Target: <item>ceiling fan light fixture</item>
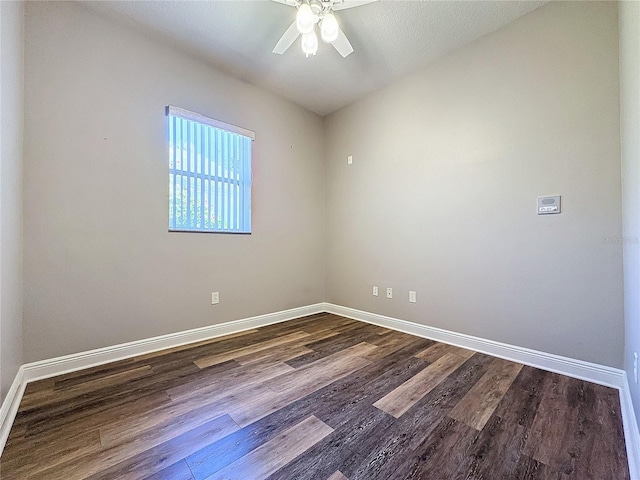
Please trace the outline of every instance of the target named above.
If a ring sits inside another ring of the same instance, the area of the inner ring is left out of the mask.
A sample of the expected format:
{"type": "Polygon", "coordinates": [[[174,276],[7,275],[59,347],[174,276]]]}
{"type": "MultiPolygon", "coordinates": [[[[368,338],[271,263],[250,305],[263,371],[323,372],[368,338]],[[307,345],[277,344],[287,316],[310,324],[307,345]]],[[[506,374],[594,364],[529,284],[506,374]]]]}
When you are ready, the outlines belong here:
{"type": "Polygon", "coordinates": [[[333,10],[341,10],[358,6],[377,1],[378,0],[272,0],[275,2],[287,5],[296,9],[296,17],[279,39],[272,52],[281,55],[288,50],[298,37],[302,36],[301,47],[306,56],[317,54],[318,43],[320,36],[324,42],[330,44],[344,59],[355,50],[339,25],[333,10]],[[314,26],[318,22],[318,32],[314,26]]]}
{"type": "Polygon", "coordinates": [[[330,43],[336,40],[338,36],[339,30],[338,24],[335,16],[333,13],[329,13],[324,16],[321,22],[320,27],[322,40],[326,43],[330,43]]]}
{"type": "Polygon", "coordinates": [[[303,34],[307,34],[312,32],[314,27],[314,15],[312,10],[308,3],[302,3],[299,7],[296,16],[296,25],[299,32],[303,34]]]}
{"type": "Polygon", "coordinates": [[[302,37],[301,43],[303,54],[304,52],[307,58],[310,54],[315,56],[318,48],[318,39],[316,33],[312,28],[312,31],[308,33],[303,34],[302,37]]]}

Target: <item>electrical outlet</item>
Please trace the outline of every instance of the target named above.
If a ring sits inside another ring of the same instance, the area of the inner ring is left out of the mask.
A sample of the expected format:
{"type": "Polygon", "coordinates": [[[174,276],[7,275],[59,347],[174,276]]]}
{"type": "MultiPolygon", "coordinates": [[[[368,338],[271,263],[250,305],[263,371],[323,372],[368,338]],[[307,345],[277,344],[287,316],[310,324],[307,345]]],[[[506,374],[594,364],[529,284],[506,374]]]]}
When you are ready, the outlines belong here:
{"type": "Polygon", "coordinates": [[[634,352],[634,377],[635,383],[638,383],[638,353],[636,352],[634,352]]]}
{"type": "Polygon", "coordinates": [[[211,304],[214,305],[219,303],[219,292],[212,292],[211,297],[211,304]]]}
{"type": "Polygon", "coordinates": [[[391,287],[389,287],[388,289],[387,287],[386,294],[387,298],[389,298],[389,299],[393,297],[393,291],[391,287]]]}
{"type": "Polygon", "coordinates": [[[373,286],[372,292],[373,296],[378,296],[378,288],[377,286],[373,286]]]}
{"type": "Polygon", "coordinates": [[[353,158],[350,154],[347,158],[347,164],[350,165],[353,163],[353,158]]]}
{"type": "Polygon", "coordinates": [[[412,303],[416,303],[416,292],[414,291],[409,291],[409,302],[412,303]]]}

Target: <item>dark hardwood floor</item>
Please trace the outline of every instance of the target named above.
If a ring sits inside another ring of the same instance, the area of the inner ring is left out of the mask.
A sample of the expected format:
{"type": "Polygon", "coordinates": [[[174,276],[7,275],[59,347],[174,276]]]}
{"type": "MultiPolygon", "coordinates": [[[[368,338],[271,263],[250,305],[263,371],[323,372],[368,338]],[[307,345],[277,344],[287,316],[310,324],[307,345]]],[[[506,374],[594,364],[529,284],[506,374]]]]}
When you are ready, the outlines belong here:
{"type": "Polygon", "coordinates": [[[629,478],[617,390],[325,313],[52,378],[29,384],[0,462],[2,480],[19,479],[152,479],[156,480],[275,479],[362,480],[387,479],[548,479],[621,480],[629,478]]]}

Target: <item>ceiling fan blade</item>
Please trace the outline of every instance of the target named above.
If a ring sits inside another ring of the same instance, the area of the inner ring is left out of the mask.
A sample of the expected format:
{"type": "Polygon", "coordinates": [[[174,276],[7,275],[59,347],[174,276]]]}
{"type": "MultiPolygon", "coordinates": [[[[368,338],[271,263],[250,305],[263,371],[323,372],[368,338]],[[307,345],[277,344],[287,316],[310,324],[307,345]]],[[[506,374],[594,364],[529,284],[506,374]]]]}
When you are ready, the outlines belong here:
{"type": "Polygon", "coordinates": [[[293,43],[297,39],[300,34],[294,21],[290,26],[284,33],[273,49],[273,53],[279,54],[283,54],[293,43]]]}
{"type": "Polygon", "coordinates": [[[343,31],[339,27],[338,32],[338,37],[332,43],[335,49],[344,57],[346,57],[354,51],[352,46],[343,31]]]}
{"type": "MultiPolygon", "coordinates": [[[[332,8],[335,11],[337,11],[360,6],[370,3],[376,2],[378,0],[343,0],[342,3],[335,4],[332,8]]],[[[273,0],[276,1],[278,0],[273,0]]]]}

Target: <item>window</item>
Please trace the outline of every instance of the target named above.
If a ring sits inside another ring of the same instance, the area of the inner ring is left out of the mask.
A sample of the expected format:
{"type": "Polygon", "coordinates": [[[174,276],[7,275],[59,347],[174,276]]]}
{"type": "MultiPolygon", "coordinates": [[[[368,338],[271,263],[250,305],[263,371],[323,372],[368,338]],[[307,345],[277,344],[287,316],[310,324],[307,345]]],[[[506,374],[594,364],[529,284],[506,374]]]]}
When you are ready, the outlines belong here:
{"type": "Polygon", "coordinates": [[[244,233],[251,233],[251,146],[255,136],[254,132],[231,125],[170,105],[167,109],[169,125],[169,231],[180,231],[244,233]]]}

